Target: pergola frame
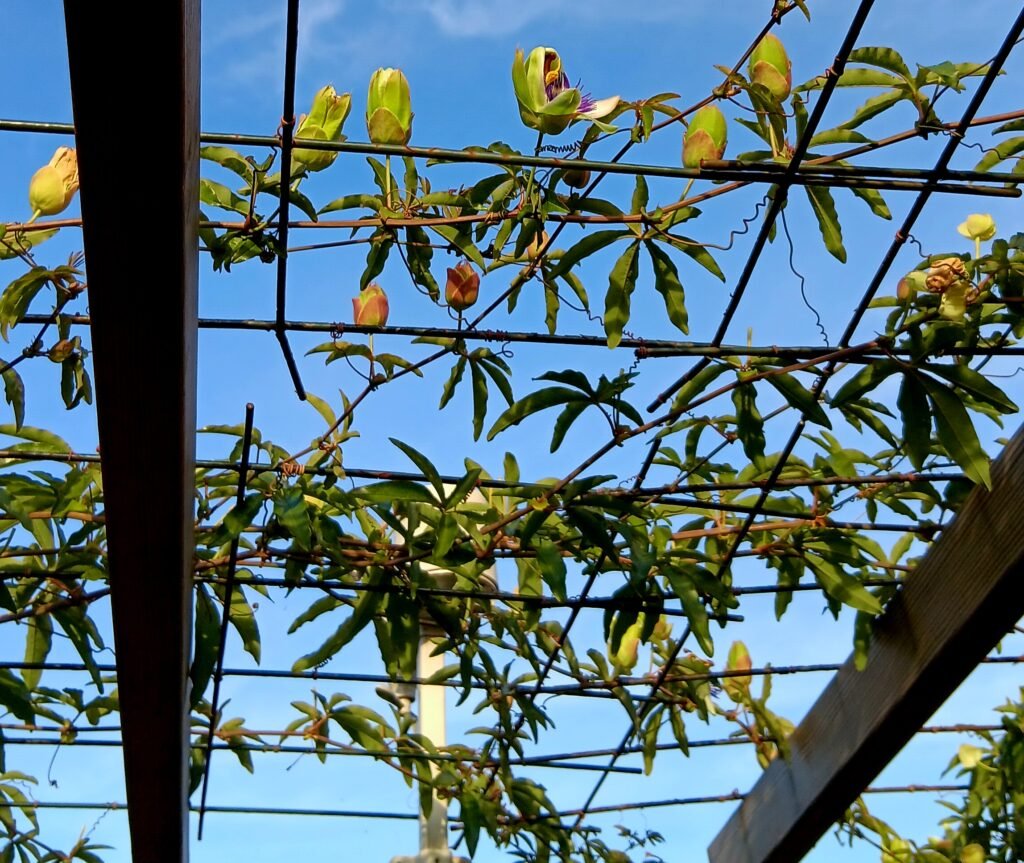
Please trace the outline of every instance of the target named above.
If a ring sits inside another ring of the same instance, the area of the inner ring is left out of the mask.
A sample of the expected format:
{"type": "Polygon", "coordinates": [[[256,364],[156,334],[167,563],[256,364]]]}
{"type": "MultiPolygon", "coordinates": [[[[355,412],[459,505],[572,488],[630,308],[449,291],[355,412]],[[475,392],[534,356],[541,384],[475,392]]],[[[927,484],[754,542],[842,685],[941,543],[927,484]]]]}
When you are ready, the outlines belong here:
{"type": "MultiPolygon", "coordinates": [[[[65,0],[76,139],[81,173],[82,226],[88,262],[90,316],[93,348],[128,812],[135,861],[182,863],[188,859],[189,655],[191,646],[195,446],[196,345],[199,326],[274,331],[301,398],[303,390],[286,336],[291,330],[330,330],[329,323],[288,321],[285,315],[287,256],[278,258],[277,313],[274,321],[200,321],[197,317],[199,132],[199,0],[172,0],[126,22],[135,39],[114,38],[102,17],[78,0],[65,0]],[[166,249],[159,272],[152,272],[145,248],[134,262],[116,227],[124,203],[109,184],[126,171],[123,149],[110,146],[121,129],[112,117],[111,93],[131,101],[125,69],[161,69],[160,76],[137,75],[138,96],[160,103],[163,129],[146,141],[146,158],[160,162],[150,192],[160,203],[150,223],[166,249]],[[160,319],[160,350],[154,353],[146,328],[125,326],[124,321],[160,319]],[[138,441],[160,456],[138,470],[138,441]]],[[[792,761],[772,764],[709,849],[712,863],[778,863],[802,857],[1024,612],[1024,534],[1015,523],[1024,495],[1024,438],[1019,433],[994,466],[992,491],[978,489],[876,625],[876,636],[865,672],[846,662],[792,738],[792,761]]],[[[860,186],[918,191],[919,198],[887,253],[839,345],[844,348],[931,193],[1019,196],[1019,190],[990,185],[1007,176],[948,170],[950,160],[1024,25],[1020,14],[933,170],[839,169],[802,164],[807,145],[873,1],[861,0],[796,155],[787,167],[721,163],[693,170],[620,163],[627,147],[609,162],[571,162],[597,171],[766,183],[778,189],[727,313],[711,343],[664,343],[625,339],[621,345],[657,355],[701,357],[694,368],[662,394],[665,401],[713,357],[752,350],[723,343],[730,322],[791,185],[860,186]]],[[[298,0],[289,0],[284,113],[279,136],[205,135],[202,140],[281,148],[283,176],[279,232],[286,243],[289,222],[287,190],[292,142],[298,0]]],[[[310,140],[304,148],[557,167],[568,160],[310,140]]],[[[760,517],[803,428],[801,422],[745,524],[748,531],[760,517]]],[[[631,731],[602,768],[594,791],[582,809],[562,814],[580,819],[603,808],[589,805],[619,757],[630,750],[631,731]]],[[[542,334],[491,333],[471,326],[460,337],[545,342],[542,334]]],[[[2,122],[0,128],[67,133],[60,125],[2,122]]],[[[427,328],[348,328],[352,330],[423,336],[427,328]]],[[[585,593],[570,604],[575,612],[597,600],[585,593]]],[[[652,451],[633,492],[641,493],[652,451]]],[[[806,347],[808,356],[831,350],[806,347]]]]}

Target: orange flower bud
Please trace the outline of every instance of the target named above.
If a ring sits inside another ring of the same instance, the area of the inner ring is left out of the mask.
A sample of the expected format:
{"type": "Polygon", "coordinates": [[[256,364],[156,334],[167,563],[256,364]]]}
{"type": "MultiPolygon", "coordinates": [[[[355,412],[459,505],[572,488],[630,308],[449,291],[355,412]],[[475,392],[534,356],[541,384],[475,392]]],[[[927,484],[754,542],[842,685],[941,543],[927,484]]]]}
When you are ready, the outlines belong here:
{"type": "Polygon", "coordinates": [[[472,306],[476,301],[479,293],[480,277],[468,262],[463,261],[454,268],[448,268],[445,294],[446,300],[450,307],[460,312],[472,306]]]}
{"type": "Polygon", "coordinates": [[[361,326],[384,326],[387,322],[389,311],[387,296],[378,284],[372,282],[352,300],[354,322],[361,326]]]}

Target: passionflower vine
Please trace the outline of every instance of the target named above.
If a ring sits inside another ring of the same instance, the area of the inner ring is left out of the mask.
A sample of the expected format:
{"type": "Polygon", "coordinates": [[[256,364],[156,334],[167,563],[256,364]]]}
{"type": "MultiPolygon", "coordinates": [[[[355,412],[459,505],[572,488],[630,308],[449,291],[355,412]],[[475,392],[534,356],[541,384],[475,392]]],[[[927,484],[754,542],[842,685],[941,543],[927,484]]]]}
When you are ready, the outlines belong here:
{"type": "Polygon", "coordinates": [[[30,180],[28,197],[32,212],[30,223],[41,215],[46,216],[57,215],[67,208],[79,187],[78,167],[76,150],[68,147],[59,147],[55,152],[47,165],[39,169],[30,180]]]}
{"type": "Polygon", "coordinates": [[[588,119],[603,131],[614,131],[614,127],[600,121],[615,109],[620,101],[618,96],[597,100],[584,93],[579,86],[571,86],[558,52],[549,47],[537,47],[525,58],[522,49],[517,49],[512,69],[513,86],[524,124],[545,134],[559,134],[575,121],[588,119]]]}
{"type": "Polygon", "coordinates": [[[356,325],[374,327],[386,325],[389,312],[387,296],[379,285],[375,283],[371,283],[352,300],[354,321],[356,325]]]}
{"type": "Polygon", "coordinates": [[[455,310],[460,313],[473,305],[477,300],[480,284],[480,276],[467,261],[462,261],[454,268],[448,268],[445,294],[448,305],[455,310]]]}
{"type": "Polygon", "coordinates": [[[987,214],[971,214],[957,229],[958,233],[965,237],[974,241],[976,259],[981,256],[981,242],[991,240],[996,234],[996,225],[991,215],[987,214]]]}

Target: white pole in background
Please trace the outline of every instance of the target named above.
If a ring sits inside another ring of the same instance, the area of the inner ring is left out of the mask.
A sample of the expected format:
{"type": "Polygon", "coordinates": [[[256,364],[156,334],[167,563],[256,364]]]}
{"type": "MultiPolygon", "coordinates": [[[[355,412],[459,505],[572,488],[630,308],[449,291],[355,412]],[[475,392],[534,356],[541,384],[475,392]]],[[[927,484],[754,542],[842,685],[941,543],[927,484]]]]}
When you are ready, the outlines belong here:
{"type": "MultiPolygon", "coordinates": [[[[391,863],[472,863],[465,858],[454,856],[448,844],[447,800],[440,800],[434,793],[429,818],[420,811],[420,853],[415,856],[399,856],[392,858],[391,863]]],[[[418,705],[416,731],[426,737],[438,748],[446,746],[446,699],[447,687],[440,685],[426,686],[418,683],[412,698],[418,705]]],[[[417,657],[417,677],[421,680],[428,679],[445,666],[445,653],[433,654],[436,646],[433,639],[445,636],[443,631],[429,616],[425,615],[420,618],[420,639],[417,657]]],[[[448,570],[424,563],[423,570],[433,577],[438,587],[452,588],[456,577],[448,570]]],[[[479,588],[484,591],[497,590],[497,570],[493,566],[479,575],[479,588]]],[[[469,497],[470,502],[483,504],[488,503],[479,490],[474,490],[469,497]]],[[[410,698],[406,684],[398,683],[394,688],[401,699],[410,698]]],[[[445,492],[450,493],[455,486],[445,485],[445,492]]]]}

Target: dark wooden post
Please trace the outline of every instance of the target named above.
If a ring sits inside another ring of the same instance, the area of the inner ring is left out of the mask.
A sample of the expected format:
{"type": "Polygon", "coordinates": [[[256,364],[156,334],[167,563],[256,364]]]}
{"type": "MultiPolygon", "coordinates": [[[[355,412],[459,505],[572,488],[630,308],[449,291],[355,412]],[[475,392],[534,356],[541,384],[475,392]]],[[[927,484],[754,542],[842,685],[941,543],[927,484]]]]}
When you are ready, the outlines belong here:
{"type": "Polygon", "coordinates": [[[189,747],[187,670],[191,643],[197,308],[200,0],[169,0],[133,10],[76,0],[64,0],[79,167],[97,410],[105,500],[113,621],[132,857],[138,863],[183,863],[188,857],[188,755],[189,747]],[[145,235],[124,228],[133,218],[146,227],[145,235]]]}
{"type": "Polygon", "coordinates": [[[788,762],[776,761],[768,768],[709,848],[710,863],[792,863],[801,859],[995,645],[1024,614],[1024,431],[1019,431],[993,466],[992,491],[976,488],[953,523],[931,549],[877,623],[865,670],[857,672],[851,656],[838,672],[791,737],[792,758],[788,762]]]}

